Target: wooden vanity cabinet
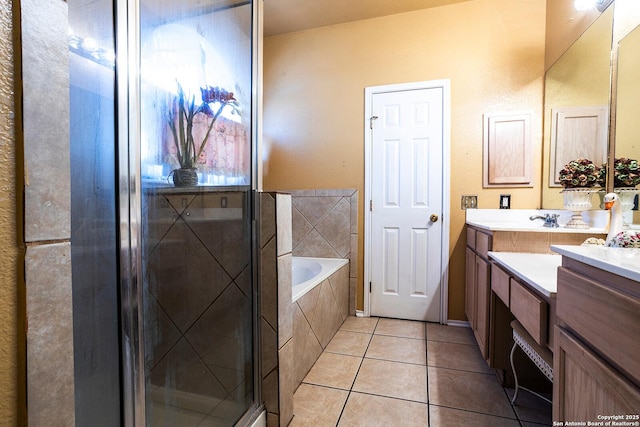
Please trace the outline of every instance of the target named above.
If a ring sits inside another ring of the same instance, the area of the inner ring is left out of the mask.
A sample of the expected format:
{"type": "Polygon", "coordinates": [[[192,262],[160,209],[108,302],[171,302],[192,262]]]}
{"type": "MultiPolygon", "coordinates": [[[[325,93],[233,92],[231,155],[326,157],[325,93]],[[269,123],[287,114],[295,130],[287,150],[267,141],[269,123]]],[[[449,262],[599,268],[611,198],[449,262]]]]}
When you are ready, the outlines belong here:
{"type": "MultiPolygon", "coordinates": [[[[553,420],[573,420],[598,421],[598,415],[608,414],[637,416],[640,408],[640,334],[640,288],[636,282],[563,256],[563,264],[558,273],[556,336],[554,358],[554,387],[553,420]]],[[[624,419],[634,422],[638,419],[624,419]]]]}
{"type": "MultiPolygon", "coordinates": [[[[510,352],[513,345],[513,339],[510,324],[513,319],[517,319],[538,344],[553,350],[551,342],[553,335],[552,331],[555,307],[555,295],[546,296],[538,292],[503,268],[494,261],[491,265],[491,289],[492,299],[490,319],[490,342],[489,351],[490,355],[489,364],[495,369],[498,376],[504,386],[513,386],[513,378],[510,366],[510,352]]],[[[529,361],[524,361],[529,370],[520,371],[521,379],[525,379],[525,383],[545,391],[549,386],[546,380],[539,375],[537,371],[529,361]]],[[[526,359],[517,352],[516,358],[526,359]]],[[[517,363],[523,367],[522,360],[517,363]]]]}
{"type": "Polygon", "coordinates": [[[504,370],[508,368],[508,349],[505,358],[505,349],[512,341],[509,337],[510,332],[509,321],[515,316],[539,343],[553,349],[555,314],[555,297],[547,297],[518,281],[505,272],[494,277],[494,266],[487,255],[489,251],[500,252],[550,253],[550,244],[578,244],[584,241],[584,235],[577,233],[505,231],[490,231],[467,224],[466,233],[465,313],[479,345],[482,355],[491,367],[504,370]]]}
{"type": "Polygon", "coordinates": [[[492,235],[471,227],[467,227],[465,302],[465,312],[479,346],[482,355],[485,360],[489,360],[490,296],[490,263],[488,259],[488,253],[491,249],[492,241],[492,235]]]}

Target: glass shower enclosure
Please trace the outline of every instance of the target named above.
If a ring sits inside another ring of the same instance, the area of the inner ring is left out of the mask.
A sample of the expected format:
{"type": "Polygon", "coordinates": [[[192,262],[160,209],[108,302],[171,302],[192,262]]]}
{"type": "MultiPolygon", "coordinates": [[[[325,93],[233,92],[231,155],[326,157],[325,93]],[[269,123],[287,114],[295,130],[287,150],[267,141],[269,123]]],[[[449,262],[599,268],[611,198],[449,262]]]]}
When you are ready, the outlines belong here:
{"type": "Polygon", "coordinates": [[[119,141],[128,140],[128,145],[120,148],[121,273],[123,313],[124,420],[135,420],[135,425],[164,426],[223,426],[246,422],[258,405],[256,316],[257,310],[253,242],[254,217],[253,174],[254,141],[255,5],[250,1],[206,0],[167,1],[141,0],[137,2],[121,2],[126,18],[119,18],[117,57],[129,69],[127,78],[119,81],[120,122],[129,124],[119,131],[119,141]]]}

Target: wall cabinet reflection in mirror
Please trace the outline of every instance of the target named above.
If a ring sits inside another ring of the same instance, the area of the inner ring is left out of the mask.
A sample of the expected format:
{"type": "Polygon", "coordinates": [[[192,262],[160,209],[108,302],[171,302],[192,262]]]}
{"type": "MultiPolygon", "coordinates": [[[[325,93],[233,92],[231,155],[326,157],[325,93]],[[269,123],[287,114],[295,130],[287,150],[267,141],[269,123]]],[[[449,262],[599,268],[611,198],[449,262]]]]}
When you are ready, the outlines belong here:
{"type": "Polygon", "coordinates": [[[550,209],[562,209],[563,203],[558,173],[561,168],[570,161],[579,158],[586,158],[599,165],[606,163],[607,151],[609,115],[610,75],[610,59],[613,25],[613,8],[609,7],[554,64],[547,72],[545,78],[544,135],[545,145],[544,158],[542,207],[550,209]]]}

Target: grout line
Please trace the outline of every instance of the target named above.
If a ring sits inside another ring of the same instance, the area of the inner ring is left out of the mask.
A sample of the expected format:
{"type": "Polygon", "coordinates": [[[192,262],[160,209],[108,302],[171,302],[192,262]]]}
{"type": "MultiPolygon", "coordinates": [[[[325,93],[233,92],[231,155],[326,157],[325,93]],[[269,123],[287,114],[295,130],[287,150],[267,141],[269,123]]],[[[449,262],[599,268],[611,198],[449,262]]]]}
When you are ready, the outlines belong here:
{"type": "Polygon", "coordinates": [[[428,342],[437,343],[457,344],[462,345],[474,347],[478,347],[476,343],[464,343],[452,341],[441,340],[429,339],[428,342]]]}
{"type": "Polygon", "coordinates": [[[424,405],[428,405],[428,402],[425,402],[398,397],[372,393],[371,392],[359,391],[351,391],[354,393],[362,394],[366,395],[373,396],[381,397],[391,399],[408,402],[420,404],[424,405]]]}
{"type": "Polygon", "coordinates": [[[452,371],[463,372],[481,375],[484,375],[490,377],[495,377],[495,373],[493,372],[485,373],[483,372],[471,371],[463,369],[446,367],[427,365],[429,367],[439,369],[444,369],[452,371]]]}
{"type": "Polygon", "coordinates": [[[423,338],[419,338],[404,336],[397,335],[381,334],[372,334],[375,335],[383,337],[387,337],[400,338],[413,340],[420,341],[425,341],[427,340],[423,338]]]}
{"type": "Polygon", "coordinates": [[[513,418],[482,412],[451,406],[439,404],[434,404],[430,403],[429,406],[435,406],[464,412],[476,414],[489,416],[506,420],[518,421],[518,423],[522,422],[516,417],[513,418]]]}
{"type": "Polygon", "coordinates": [[[405,365],[420,366],[427,367],[430,365],[424,364],[401,361],[390,359],[386,359],[378,357],[367,357],[365,354],[364,358],[371,360],[376,360],[389,362],[401,364],[405,365]]]}

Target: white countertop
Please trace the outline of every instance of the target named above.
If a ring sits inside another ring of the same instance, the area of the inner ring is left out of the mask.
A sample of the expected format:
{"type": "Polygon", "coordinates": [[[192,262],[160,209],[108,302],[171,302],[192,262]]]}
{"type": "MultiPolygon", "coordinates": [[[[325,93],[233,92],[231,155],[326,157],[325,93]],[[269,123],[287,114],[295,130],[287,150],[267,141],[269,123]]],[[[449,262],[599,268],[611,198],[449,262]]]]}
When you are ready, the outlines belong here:
{"type": "Polygon", "coordinates": [[[557,288],[557,269],[561,264],[561,256],[552,254],[517,253],[511,252],[489,252],[489,257],[494,260],[497,264],[510,272],[515,277],[524,282],[539,292],[548,297],[554,296],[557,288]]]}
{"type": "Polygon", "coordinates": [[[581,229],[567,228],[563,226],[571,219],[572,212],[561,210],[508,209],[466,209],[466,224],[474,226],[489,231],[509,231],[532,232],[571,233],[592,234],[607,234],[606,228],[608,219],[608,212],[600,210],[589,211],[583,212],[584,219],[591,227],[587,229],[581,229]],[[561,226],[553,228],[543,226],[544,221],[540,220],[530,220],[530,216],[539,215],[545,216],[546,213],[559,215],[558,222],[561,226]]]}
{"type": "Polygon", "coordinates": [[[614,248],[602,246],[582,246],[560,245],[552,245],[551,249],[555,252],[572,259],[582,262],[609,272],[635,281],[640,282],[640,249],[628,248],[614,248]]]}

